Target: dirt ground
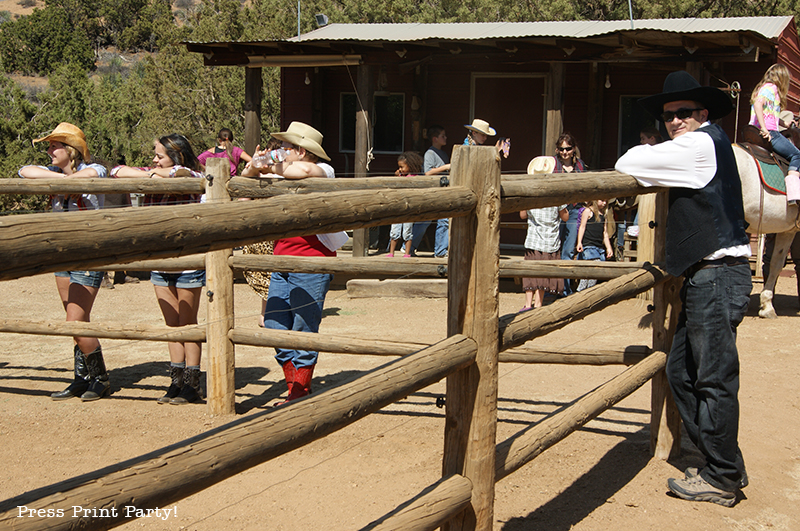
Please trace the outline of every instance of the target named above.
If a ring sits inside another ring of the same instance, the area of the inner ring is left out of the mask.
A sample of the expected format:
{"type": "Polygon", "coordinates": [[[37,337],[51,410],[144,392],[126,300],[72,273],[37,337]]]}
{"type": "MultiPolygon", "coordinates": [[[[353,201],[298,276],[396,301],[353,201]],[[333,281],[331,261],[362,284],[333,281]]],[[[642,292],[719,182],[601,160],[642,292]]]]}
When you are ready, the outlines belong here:
{"type": "MultiPolygon", "coordinates": [[[[740,441],[751,483],[735,508],[679,500],[667,495],[666,478],[682,474],[684,467],[701,463],[698,452],[686,441],[680,458],[669,462],[651,459],[649,452],[649,386],[641,389],[497,485],[494,530],[603,531],[611,529],[661,530],[677,528],[786,531],[800,529],[800,416],[797,399],[800,359],[794,334],[800,321],[793,277],[781,277],[776,298],[779,320],[768,321],[757,318],[756,295],[738,334],[741,359],[741,414],[740,441]]],[[[436,398],[445,392],[441,381],[324,439],[253,468],[178,503],[167,518],[140,518],[120,528],[154,530],[356,530],[395,508],[440,477],[445,411],[436,407],[436,398]]],[[[71,339],[5,334],[0,362],[0,462],[3,468],[1,500],[163,447],[227,423],[232,419],[210,416],[205,405],[172,406],[155,403],[168,384],[166,346],[159,342],[102,340],[114,394],[98,402],[50,401],[49,393],[63,389],[71,379],[71,339]]],[[[505,439],[622,371],[622,367],[505,364],[500,365],[499,440],[505,439]]],[[[446,302],[442,299],[350,299],[342,287],[329,292],[321,332],[404,341],[437,341],[445,336],[446,302]]],[[[565,351],[650,344],[651,333],[645,301],[626,301],[533,342],[534,346],[557,347],[565,351]]],[[[286,391],[271,349],[236,347],[237,418],[262,413],[286,391]]],[[[0,283],[0,305],[6,318],[63,321],[52,274],[0,283]]],[[[159,324],[161,320],[150,283],[145,281],[100,291],[92,316],[95,322],[159,324]]],[[[387,362],[386,357],[322,354],[313,382],[319,393],[353,375],[387,362]]],[[[247,284],[235,284],[236,326],[256,328],[260,302],[247,284]]],[[[522,306],[523,297],[509,286],[501,294],[501,313],[513,313],[522,306]]]]}

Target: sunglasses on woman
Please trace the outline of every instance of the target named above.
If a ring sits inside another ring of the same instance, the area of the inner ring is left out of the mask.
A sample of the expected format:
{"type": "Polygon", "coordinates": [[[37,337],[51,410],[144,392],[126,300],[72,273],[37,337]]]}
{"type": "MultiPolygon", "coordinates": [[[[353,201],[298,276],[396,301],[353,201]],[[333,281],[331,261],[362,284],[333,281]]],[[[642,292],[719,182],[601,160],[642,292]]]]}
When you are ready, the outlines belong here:
{"type": "Polygon", "coordinates": [[[570,151],[574,149],[574,146],[571,146],[567,147],[556,147],[557,151],[562,152],[566,152],[570,151]]]}
{"type": "Polygon", "coordinates": [[[679,120],[684,120],[690,117],[696,111],[704,110],[701,108],[695,108],[691,109],[680,109],[676,111],[667,111],[663,112],[660,116],[661,120],[666,123],[672,122],[676,115],[679,120]]]}

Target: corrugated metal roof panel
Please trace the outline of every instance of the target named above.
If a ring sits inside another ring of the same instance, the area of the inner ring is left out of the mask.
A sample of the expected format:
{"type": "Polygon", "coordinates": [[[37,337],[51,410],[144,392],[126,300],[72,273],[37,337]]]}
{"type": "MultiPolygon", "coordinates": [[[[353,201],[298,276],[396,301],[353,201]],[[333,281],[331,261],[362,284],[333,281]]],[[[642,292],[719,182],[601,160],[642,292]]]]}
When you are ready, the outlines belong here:
{"type": "MultiPolygon", "coordinates": [[[[624,31],[661,31],[680,33],[697,33],[751,31],[770,39],[778,38],[787,25],[792,21],[792,16],[778,17],[687,18],[683,19],[660,19],[634,20],[633,30],[629,20],[613,21],[517,22],[481,23],[452,23],[432,24],[412,23],[390,24],[332,24],[302,35],[299,41],[362,41],[407,42],[430,40],[470,40],[548,37],[553,38],[584,38],[624,31]]],[[[299,38],[295,37],[287,40],[297,42],[299,38]]]]}

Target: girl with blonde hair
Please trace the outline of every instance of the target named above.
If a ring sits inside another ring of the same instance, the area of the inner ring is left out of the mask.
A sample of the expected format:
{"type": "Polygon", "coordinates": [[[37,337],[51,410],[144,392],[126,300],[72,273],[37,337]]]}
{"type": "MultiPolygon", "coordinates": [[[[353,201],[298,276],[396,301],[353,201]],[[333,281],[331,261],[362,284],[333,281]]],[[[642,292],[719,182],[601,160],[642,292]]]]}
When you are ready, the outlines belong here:
{"type": "Polygon", "coordinates": [[[774,64],[766,72],[761,80],[753,91],[751,97],[751,110],[750,125],[757,127],[762,137],[770,141],[774,151],[789,161],[789,170],[785,178],[787,201],[791,204],[796,204],[800,197],[800,151],[790,140],[783,136],[779,130],[779,126],[791,127],[794,121],[788,123],[780,118],[781,111],[787,96],[791,78],[788,68],[780,64],[774,64]]]}

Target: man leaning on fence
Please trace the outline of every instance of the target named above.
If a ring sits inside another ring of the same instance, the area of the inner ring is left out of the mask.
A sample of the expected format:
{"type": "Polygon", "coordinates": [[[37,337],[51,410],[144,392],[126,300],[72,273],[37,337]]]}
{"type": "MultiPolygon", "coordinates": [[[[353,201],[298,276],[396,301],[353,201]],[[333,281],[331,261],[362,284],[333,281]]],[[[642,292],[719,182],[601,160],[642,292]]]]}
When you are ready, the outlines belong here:
{"type": "Polygon", "coordinates": [[[729,507],[735,504],[738,489],[747,485],[747,479],[742,454],[738,444],[739,404],[739,363],[736,345],[736,331],[747,310],[752,284],[748,258],[751,252],[745,225],[740,179],[730,141],[722,128],[709,122],[727,115],[732,109],[731,99],[719,89],[700,85],[688,72],[678,71],[667,75],[662,93],[638,101],[652,115],[663,122],[672,140],[655,146],[635,146],[617,161],[616,170],[633,175],[642,186],[669,186],[669,209],[666,230],[666,269],[673,276],[686,276],[680,293],[682,307],[666,368],[667,377],[677,406],[689,437],[706,458],[704,467],[686,469],[685,477],[667,480],[670,491],[684,500],[712,502],[729,507]]]}
{"type": "MultiPolygon", "coordinates": [[[[333,275],[286,272],[272,272],[264,316],[264,328],[317,333],[321,322],[324,302],[333,275]]],[[[322,160],[331,160],[321,146],[323,137],[319,131],[301,122],[292,122],[286,131],[273,133],[273,137],[281,141],[286,154],[282,161],[260,167],[249,162],[242,172],[242,176],[256,176],[260,175],[296,179],[315,177],[330,178],[335,177],[333,168],[322,160]]],[[[283,368],[289,393],[285,403],[307,395],[311,392],[311,382],[318,355],[316,351],[276,348],[276,359],[283,368]]],[[[282,238],[274,241],[274,255],[336,257],[336,250],[347,240],[346,233],[338,233],[282,238]]],[[[253,159],[267,155],[264,151],[257,150],[253,159]]]]}

